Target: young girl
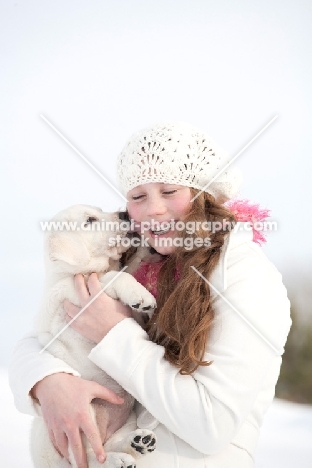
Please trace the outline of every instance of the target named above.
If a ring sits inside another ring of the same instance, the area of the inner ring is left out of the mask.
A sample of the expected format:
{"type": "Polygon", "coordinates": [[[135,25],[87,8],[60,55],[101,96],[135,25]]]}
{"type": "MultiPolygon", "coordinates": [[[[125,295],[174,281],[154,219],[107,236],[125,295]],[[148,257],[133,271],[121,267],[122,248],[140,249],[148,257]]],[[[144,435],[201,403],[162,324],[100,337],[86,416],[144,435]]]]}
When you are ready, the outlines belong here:
{"type": "MultiPolygon", "coordinates": [[[[138,427],[153,429],[157,437],[157,450],[138,461],[137,468],[251,468],[263,416],[272,401],[281,363],[281,357],[290,326],[289,302],[279,273],[254,242],[250,225],[235,222],[235,217],[223,204],[237,193],[239,178],[233,169],[216,176],[226,163],[225,155],[208,136],[186,124],[168,123],[143,130],[132,137],[118,159],[118,175],[121,188],[127,195],[129,216],[144,239],[161,257],[157,263],[142,262],[134,276],[157,297],[157,310],[144,331],[132,318],[130,308],[102,293],[71,326],[77,331],[95,343],[89,358],[122,385],[137,401],[138,427]]],[[[64,363],[45,352],[39,355],[40,347],[35,336],[29,335],[18,344],[11,363],[10,378],[17,408],[23,412],[43,415],[54,445],[64,457],[68,457],[68,443],[72,446],[79,467],[86,468],[86,459],[81,442],[81,432],[86,434],[99,460],[104,460],[101,439],[89,415],[89,402],[96,397],[118,403],[114,395],[94,382],[85,381],[64,363]]],[[[75,281],[82,308],[101,288],[97,276],[92,273],[86,285],[82,276],[77,274],[75,281]]],[[[68,322],[81,310],[67,301],[64,306],[68,322]]],[[[122,260],[126,265],[135,249],[131,247],[122,260]]]]}

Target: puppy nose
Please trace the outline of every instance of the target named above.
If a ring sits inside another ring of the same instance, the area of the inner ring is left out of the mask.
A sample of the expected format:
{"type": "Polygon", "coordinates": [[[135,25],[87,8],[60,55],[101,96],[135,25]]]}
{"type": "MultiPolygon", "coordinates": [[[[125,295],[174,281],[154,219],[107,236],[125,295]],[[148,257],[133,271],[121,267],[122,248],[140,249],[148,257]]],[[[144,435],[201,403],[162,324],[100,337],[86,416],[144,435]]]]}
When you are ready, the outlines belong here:
{"type": "Polygon", "coordinates": [[[119,212],[119,214],[118,215],[120,220],[125,221],[129,221],[129,217],[128,212],[124,211],[126,212],[119,212]]]}

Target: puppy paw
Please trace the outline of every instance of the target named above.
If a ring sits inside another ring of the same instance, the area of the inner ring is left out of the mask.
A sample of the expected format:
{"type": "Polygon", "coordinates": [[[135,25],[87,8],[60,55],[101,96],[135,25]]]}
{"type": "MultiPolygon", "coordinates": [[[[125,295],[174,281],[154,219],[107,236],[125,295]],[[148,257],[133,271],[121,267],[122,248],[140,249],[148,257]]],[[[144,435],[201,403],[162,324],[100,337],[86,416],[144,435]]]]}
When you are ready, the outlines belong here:
{"type": "Polygon", "coordinates": [[[144,429],[138,429],[129,434],[128,442],[131,448],[131,452],[136,459],[140,456],[145,455],[154,451],[156,447],[156,438],[155,434],[151,431],[144,429]]]}
{"type": "Polygon", "coordinates": [[[137,304],[132,304],[130,307],[134,310],[141,312],[147,313],[149,317],[151,317],[153,313],[155,308],[156,308],[156,304],[149,305],[145,305],[145,306],[141,303],[135,303],[137,304]]]}
{"type": "Polygon", "coordinates": [[[146,313],[151,317],[156,307],[156,301],[152,294],[148,291],[142,286],[139,291],[134,291],[130,292],[132,293],[131,301],[129,304],[132,309],[137,311],[146,313]]]}
{"type": "Polygon", "coordinates": [[[134,458],[129,454],[121,452],[109,452],[106,459],[104,464],[100,466],[103,468],[136,468],[136,464],[134,458]]]}
{"type": "Polygon", "coordinates": [[[118,275],[116,271],[110,271],[100,278],[102,284],[105,288],[105,291],[110,297],[121,300],[125,304],[130,306],[134,311],[147,313],[151,317],[156,307],[156,301],[152,294],[132,276],[125,272],[118,275]]]}
{"type": "Polygon", "coordinates": [[[155,450],[156,446],[156,438],[149,434],[143,437],[140,435],[135,436],[131,444],[132,448],[133,448],[138,452],[143,455],[144,455],[149,452],[153,452],[155,450]]]}

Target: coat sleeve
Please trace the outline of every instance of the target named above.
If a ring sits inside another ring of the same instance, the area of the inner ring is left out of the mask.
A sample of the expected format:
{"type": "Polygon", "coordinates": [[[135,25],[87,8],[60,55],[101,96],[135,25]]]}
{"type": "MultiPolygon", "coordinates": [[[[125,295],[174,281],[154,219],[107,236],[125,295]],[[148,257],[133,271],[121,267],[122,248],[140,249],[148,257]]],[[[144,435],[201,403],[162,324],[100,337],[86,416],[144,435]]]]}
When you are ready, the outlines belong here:
{"type": "Polygon", "coordinates": [[[148,340],[148,336],[134,320],[130,318],[124,320],[114,327],[98,345],[91,351],[89,358],[110,375],[140,402],[150,414],[175,434],[194,448],[205,454],[217,453],[231,442],[248,416],[269,374],[274,378],[270,380],[273,392],[278,375],[284,346],[290,326],[290,309],[286,291],[281,280],[281,275],[260,251],[249,242],[240,245],[229,252],[227,260],[227,288],[221,293],[214,291],[213,301],[215,312],[214,326],[209,341],[205,358],[213,363],[207,367],[202,366],[191,375],[181,375],[178,369],[164,360],[164,348],[148,340]]]}
{"type": "Polygon", "coordinates": [[[30,392],[34,385],[45,377],[52,374],[60,372],[70,373],[76,376],[81,375],[64,362],[45,351],[41,354],[39,354],[42,348],[34,331],[28,334],[17,343],[12,355],[9,367],[9,381],[12,392],[14,396],[15,407],[21,412],[35,416],[41,415],[40,405],[30,396],[30,392]]]}

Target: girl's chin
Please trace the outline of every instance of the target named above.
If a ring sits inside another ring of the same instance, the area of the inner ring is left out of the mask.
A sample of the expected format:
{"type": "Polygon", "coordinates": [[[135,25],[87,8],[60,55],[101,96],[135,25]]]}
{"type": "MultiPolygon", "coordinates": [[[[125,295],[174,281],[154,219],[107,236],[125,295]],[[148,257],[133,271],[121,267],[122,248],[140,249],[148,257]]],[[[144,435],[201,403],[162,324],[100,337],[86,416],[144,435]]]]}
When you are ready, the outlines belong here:
{"type": "Polygon", "coordinates": [[[173,244],[173,239],[169,237],[163,238],[165,237],[152,236],[154,237],[150,237],[148,242],[150,246],[154,248],[159,254],[164,255],[168,255],[172,254],[175,250],[176,248],[173,244]]]}
{"type": "Polygon", "coordinates": [[[175,251],[175,247],[173,246],[168,247],[158,246],[151,246],[161,255],[169,255],[173,253],[175,251]]]}

